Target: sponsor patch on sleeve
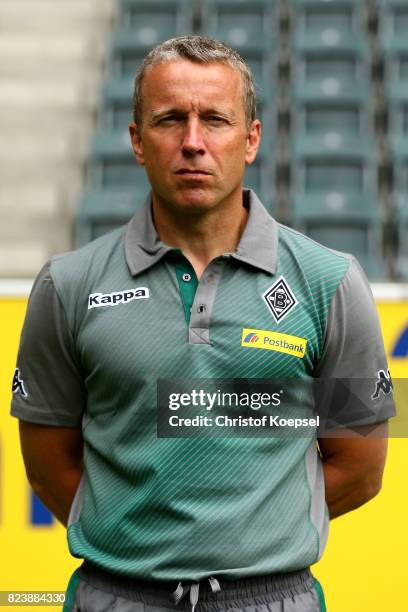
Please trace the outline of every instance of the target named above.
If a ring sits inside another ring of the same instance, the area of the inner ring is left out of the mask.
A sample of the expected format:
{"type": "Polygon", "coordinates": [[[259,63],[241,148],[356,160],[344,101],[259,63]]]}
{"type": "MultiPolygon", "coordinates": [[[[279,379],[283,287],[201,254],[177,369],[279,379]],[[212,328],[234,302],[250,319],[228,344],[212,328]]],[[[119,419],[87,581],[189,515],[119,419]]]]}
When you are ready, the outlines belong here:
{"type": "Polygon", "coordinates": [[[12,393],[14,394],[18,394],[25,398],[29,397],[26,391],[24,382],[21,376],[20,368],[16,368],[14,374],[12,385],[12,393]]]}
{"type": "Polygon", "coordinates": [[[247,328],[242,329],[242,335],[241,346],[275,351],[291,355],[302,359],[305,355],[307,344],[307,339],[272,331],[247,328]]]}
{"type": "Polygon", "coordinates": [[[377,399],[381,395],[390,395],[393,391],[393,384],[391,376],[389,369],[388,368],[386,373],[385,370],[380,369],[377,373],[377,379],[375,383],[375,388],[374,392],[371,396],[373,400],[377,399]]]}

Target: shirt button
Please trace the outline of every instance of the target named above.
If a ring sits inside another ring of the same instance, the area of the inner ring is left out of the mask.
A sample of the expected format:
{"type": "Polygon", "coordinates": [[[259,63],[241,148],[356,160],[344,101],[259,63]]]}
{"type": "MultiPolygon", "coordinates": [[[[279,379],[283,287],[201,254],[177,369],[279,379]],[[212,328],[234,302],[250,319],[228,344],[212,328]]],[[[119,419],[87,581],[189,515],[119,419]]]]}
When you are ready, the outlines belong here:
{"type": "Polygon", "coordinates": [[[198,306],[197,311],[200,315],[201,314],[206,311],[206,306],[202,304],[198,306]]]}
{"type": "Polygon", "coordinates": [[[191,281],[191,275],[188,273],[184,273],[182,277],[182,280],[185,282],[187,282],[191,281]]]}

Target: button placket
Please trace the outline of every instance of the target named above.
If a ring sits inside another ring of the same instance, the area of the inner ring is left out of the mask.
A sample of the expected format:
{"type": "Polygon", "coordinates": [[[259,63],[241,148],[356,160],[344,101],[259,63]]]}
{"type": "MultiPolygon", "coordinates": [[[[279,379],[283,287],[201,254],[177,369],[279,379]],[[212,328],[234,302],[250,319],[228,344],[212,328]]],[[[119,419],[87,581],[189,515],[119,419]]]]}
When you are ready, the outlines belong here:
{"type": "Polygon", "coordinates": [[[211,344],[210,337],[210,324],[211,314],[214,304],[217,287],[219,282],[226,262],[226,258],[220,257],[210,263],[212,264],[204,271],[199,282],[191,315],[189,333],[190,343],[197,344],[211,344]]]}

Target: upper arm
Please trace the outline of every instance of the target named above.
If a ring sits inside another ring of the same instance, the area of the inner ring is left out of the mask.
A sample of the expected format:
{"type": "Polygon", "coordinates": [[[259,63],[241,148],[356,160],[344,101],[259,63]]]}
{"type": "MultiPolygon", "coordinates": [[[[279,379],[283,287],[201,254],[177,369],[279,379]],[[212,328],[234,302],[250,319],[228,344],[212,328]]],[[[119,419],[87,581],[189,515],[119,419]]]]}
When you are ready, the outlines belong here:
{"type": "Polygon", "coordinates": [[[30,296],[20,341],[16,372],[13,385],[13,396],[11,414],[23,420],[44,425],[52,425],[64,427],[79,427],[86,404],[86,396],[81,365],[63,306],[56,291],[48,263],[38,275],[30,296]]]}
{"type": "Polygon", "coordinates": [[[353,258],[348,269],[333,298],[329,310],[323,352],[315,370],[315,376],[323,381],[316,387],[323,390],[317,400],[322,404],[317,406],[317,413],[329,416],[329,426],[352,426],[353,428],[382,422],[395,415],[395,407],[392,395],[392,386],[385,383],[376,396],[377,385],[381,370],[388,378],[388,369],[381,329],[376,307],[369,284],[358,262],[353,258]]]}

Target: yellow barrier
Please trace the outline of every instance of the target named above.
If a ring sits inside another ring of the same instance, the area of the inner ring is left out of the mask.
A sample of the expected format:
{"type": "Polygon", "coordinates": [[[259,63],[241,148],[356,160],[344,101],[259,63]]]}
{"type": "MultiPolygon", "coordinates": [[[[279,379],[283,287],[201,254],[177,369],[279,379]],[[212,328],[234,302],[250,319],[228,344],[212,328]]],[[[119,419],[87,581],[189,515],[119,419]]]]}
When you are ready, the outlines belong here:
{"type": "MultiPolygon", "coordinates": [[[[371,502],[357,511],[332,521],[328,545],[323,558],[313,569],[323,585],[329,612],[375,612],[406,609],[406,574],[408,547],[408,533],[406,515],[408,496],[406,481],[408,470],[408,439],[391,439],[389,445],[389,454],[382,492],[371,502]]],[[[11,384],[15,364],[20,332],[26,305],[26,299],[0,298],[0,335],[2,348],[0,358],[0,428],[0,530],[1,556],[0,591],[64,591],[70,575],[81,562],[69,556],[63,527],[54,521],[52,525],[43,526],[33,525],[30,518],[31,498],[19,449],[17,420],[8,416],[11,384]]],[[[408,302],[392,303],[378,303],[391,374],[395,378],[408,378],[408,302]]],[[[40,609],[26,606],[18,609],[24,611],[40,609]]],[[[43,609],[52,611],[62,608],[51,606],[43,609]]]]}

